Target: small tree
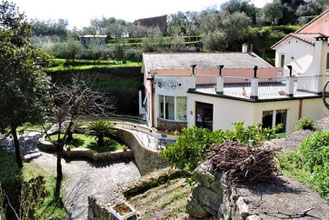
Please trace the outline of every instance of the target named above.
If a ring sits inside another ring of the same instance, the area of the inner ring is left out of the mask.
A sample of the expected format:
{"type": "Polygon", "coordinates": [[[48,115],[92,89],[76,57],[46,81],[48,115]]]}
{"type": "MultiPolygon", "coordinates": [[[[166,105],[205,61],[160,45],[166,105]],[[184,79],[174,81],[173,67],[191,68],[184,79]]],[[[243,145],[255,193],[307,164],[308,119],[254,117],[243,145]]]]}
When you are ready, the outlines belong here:
{"type": "MultiPolygon", "coordinates": [[[[61,160],[63,155],[63,149],[65,145],[68,141],[68,138],[73,126],[77,121],[77,120],[83,116],[100,115],[104,115],[107,110],[112,109],[110,105],[107,104],[103,95],[98,92],[95,92],[90,89],[84,81],[75,76],[72,81],[72,84],[58,87],[54,85],[52,96],[52,101],[50,104],[48,115],[48,120],[58,125],[58,136],[57,140],[51,142],[57,147],[57,171],[55,195],[55,199],[58,200],[60,197],[60,190],[61,182],[63,177],[61,160]],[[60,138],[63,130],[63,138],[60,138]]],[[[48,138],[50,138],[46,131],[48,138]]]]}
{"type": "Polygon", "coordinates": [[[8,1],[0,2],[0,132],[9,134],[13,137],[16,159],[19,167],[22,169],[23,165],[20,153],[20,146],[17,132],[17,128],[27,122],[35,122],[42,118],[40,114],[42,111],[48,95],[49,79],[46,74],[42,72],[42,66],[47,63],[47,56],[41,51],[32,45],[29,39],[31,31],[29,26],[25,19],[24,15],[20,14],[16,6],[8,1]]]}
{"type": "Polygon", "coordinates": [[[89,131],[89,134],[96,137],[97,141],[97,145],[100,147],[103,147],[104,145],[104,137],[109,137],[113,136],[115,132],[114,128],[114,124],[108,121],[94,121],[90,123],[88,127],[89,131]]]}

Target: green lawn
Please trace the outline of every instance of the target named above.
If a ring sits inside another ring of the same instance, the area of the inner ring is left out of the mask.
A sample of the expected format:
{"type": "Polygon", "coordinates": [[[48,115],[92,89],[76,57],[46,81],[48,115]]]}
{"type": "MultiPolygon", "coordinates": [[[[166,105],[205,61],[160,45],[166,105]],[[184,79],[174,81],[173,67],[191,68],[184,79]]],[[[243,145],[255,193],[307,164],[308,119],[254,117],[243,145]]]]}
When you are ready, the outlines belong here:
{"type": "MultiPolygon", "coordinates": [[[[86,135],[84,134],[73,134],[73,139],[68,145],[72,148],[77,148],[94,150],[98,152],[107,152],[111,151],[122,150],[124,146],[124,145],[114,140],[107,138],[105,138],[105,145],[106,146],[102,147],[97,146],[97,143],[95,137],[86,135]]],[[[53,141],[57,140],[57,134],[55,134],[50,136],[50,139],[53,141]]],[[[63,138],[63,135],[61,135],[61,138],[63,138]]],[[[46,139],[49,140],[49,138],[46,139]]]]}
{"type": "Polygon", "coordinates": [[[123,61],[113,60],[98,60],[95,62],[92,60],[77,59],[70,65],[72,66],[65,66],[66,60],[64,59],[54,59],[51,61],[53,66],[43,69],[47,72],[65,71],[68,70],[77,70],[98,69],[105,68],[126,67],[138,67],[142,65],[138,62],[126,61],[126,63],[123,63],[123,61]]]}
{"type": "MultiPolygon", "coordinates": [[[[20,203],[18,198],[22,195],[21,192],[25,192],[23,201],[31,204],[27,207],[25,202],[25,208],[31,209],[29,214],[33,215],[34,219],[49,219],[49,217],[54,220],[61,220],[66,218],[66,212],[62,201],[57,204],[54,200],[54,192],[56,181],[55,176],[49,173],[35,163],[24,163],[24,166],[22,170],[19,169],[15,161],[13,154],[7,153],[0,148],[0,185],[2,189],[8,197],[12,206],[17,210],[19,210],[20,203]],[[34,190],[36,190],[34,183],[41,178],[43,179],[42,183],[38,187],[38,192],[42,192],[38,198],[30,195],[36,195],[34,190]],[[22,190],[22,185],[23,181],[25,184],[22,190]]],[[[8,219],[15,219],[13,214],[7,206],[8,219]]],[[[61,194],[61,201],[63,198],[61,194]]]]}

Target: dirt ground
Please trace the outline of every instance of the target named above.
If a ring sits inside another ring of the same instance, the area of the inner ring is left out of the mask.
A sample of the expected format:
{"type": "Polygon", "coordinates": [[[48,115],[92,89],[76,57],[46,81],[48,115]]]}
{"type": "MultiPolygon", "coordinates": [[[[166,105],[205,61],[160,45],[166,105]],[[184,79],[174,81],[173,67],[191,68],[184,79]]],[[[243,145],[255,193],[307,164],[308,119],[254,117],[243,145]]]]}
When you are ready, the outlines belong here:
{"type": "Polygon", "coordinates": [[[188,197],[191,192],[191,188],[189,184],[185,182],[185,178],[178,178],[154,188],[151,189],[143,193],[133,197],[129,199],[128,203],[135,207],[139,215],[139,218],[143,220],[148,220],[155,219],[159,220],[166,219],[185,219],[189,216],[185,212],[185,205],[186,207],[188,197]]]}

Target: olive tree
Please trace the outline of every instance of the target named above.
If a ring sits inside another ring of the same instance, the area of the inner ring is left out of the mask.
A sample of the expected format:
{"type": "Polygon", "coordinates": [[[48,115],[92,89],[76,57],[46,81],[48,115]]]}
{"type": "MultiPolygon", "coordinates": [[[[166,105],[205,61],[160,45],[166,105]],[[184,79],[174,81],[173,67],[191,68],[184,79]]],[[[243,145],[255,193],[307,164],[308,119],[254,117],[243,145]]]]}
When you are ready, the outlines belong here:
{"type": "Polygon", "coordinates": [[[22,169],[23,165],[20,153],[20,145],[17,133],[17,128],[27,122],[35,122],[41,118],[41,113],[47,100],[49,84],[49,79],[46,74],[42,72],[42,67],[47,61],[46,55],[41,51],[33,46],[29,39],[31,31],[30,25],[26,21],[24,15],[20,13],[15,4],[5,1],[0,4],[0,132],[5,133],[12,136],[14,143],[16,160],[19,167],[22,169]]]}
{"type": "Polygon", "coordinates": [[[102,94],[91,90],[85,81],[77,76],[74,76],[71,84],[59,86],[55,85],[52,87],[51,98],[51,103],[48,109],[47,116],[48,116],[45,121],[50,122],[58,127],[58,136],[56,140],[52,140],[49,135],[47,129],[44,130],[49,140],[57,147],[57,172],[55,194],[55,198],[56,200],[60,198],[60,189],[63,176],[61,160],[62,160],[64,147],[67,142],[73,126],[80,117],[87,116],[103,115],[110,110],[113,109],[111,105],[109,105],[102,94]]]}

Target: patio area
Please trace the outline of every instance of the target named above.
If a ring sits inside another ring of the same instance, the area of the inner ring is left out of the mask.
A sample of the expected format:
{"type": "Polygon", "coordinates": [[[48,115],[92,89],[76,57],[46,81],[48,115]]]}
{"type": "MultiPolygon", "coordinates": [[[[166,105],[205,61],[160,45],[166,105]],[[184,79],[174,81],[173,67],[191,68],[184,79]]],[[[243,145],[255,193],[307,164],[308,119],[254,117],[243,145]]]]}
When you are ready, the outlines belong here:
{"type": "Polygon", "coordinates": [[[261,78],[241,77],[223,76],[225,77],[210,75],[212,76],[197,76],[197,81],[202,82],[196,84],[195,92],[214,95],[219,94],[226,96],[249,100],[256,96],[258,100],[275,99],[286,99],[292,97],[317,97],[322,92],[321,88],[322,80],[327,79],[327,77],[315,76],[282,77],[272,78],[261,78]]]}

